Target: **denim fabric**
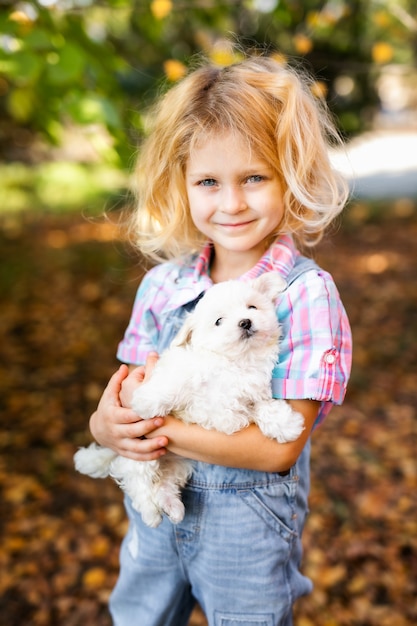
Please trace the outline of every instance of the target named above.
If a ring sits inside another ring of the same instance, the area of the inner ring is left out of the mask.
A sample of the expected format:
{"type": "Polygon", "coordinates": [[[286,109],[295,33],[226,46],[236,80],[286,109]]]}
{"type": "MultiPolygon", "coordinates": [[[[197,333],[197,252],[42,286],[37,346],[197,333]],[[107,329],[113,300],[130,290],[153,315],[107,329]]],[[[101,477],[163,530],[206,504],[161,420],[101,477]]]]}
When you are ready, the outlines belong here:
{"type": "Polygon", "coordinates": [[[183,324],[187,313],[192,311],[200,298],[200,296],[187,305],[170,312],[163,318],[163,323],[159,332],[157,351],[160,354],[169,347],[173,339],[179,331],[183,324]]]}
{"type": "MultiPolygon", "coordinates": [[[[287,476],[195,462],[193,475],[183,492],[186,513],[183,521],[175,526],[165,517],[159,527],[152,529],[144,525],[139,514],[134,511],[128,498],[125,502],[130,524],[122,545],[120,559],[120,576],[110,599],[110,608],[115,626],[186,626],[195,602],[199,602],[211,626],[292,626],[292,605],[297,598],[311,591],[312,583],[299,572],[302,551],[301,536],[308,508],[310,441],[296,463],[287,476]]],[[[183,308],[166,318],[158,349],[161,353],[181,325],[186,312],[183,308]]]]}
{"type": "Polygon", "coordinates": [[[173,526],[166,517],[158,528],[152,529],[144,525],[127,500],[126,505],[130,521],[129,530],[122,544],[120,577],[111,597],[110,606],[115,626],[186,626],[196,598],[200,604],[211,626],[291,626],[292,605],[297,598],[311,591],[311,582],[298,572],[302,552],[301,535],[306,515],[309,484],[309,443],[300,457],[287,476],[229,468],[201,463],[195,463],[195,472],[183,493],[186,515],[181,523],[173,526]]]}

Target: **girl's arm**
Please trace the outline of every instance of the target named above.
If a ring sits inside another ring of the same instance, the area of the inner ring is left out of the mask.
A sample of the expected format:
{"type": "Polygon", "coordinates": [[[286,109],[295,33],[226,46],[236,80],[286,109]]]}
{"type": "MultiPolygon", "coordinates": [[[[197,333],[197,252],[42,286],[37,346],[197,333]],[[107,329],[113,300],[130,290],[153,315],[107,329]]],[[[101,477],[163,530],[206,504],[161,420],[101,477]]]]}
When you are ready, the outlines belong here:
{"type": "Polygon", "coordinates": [[[205,462],[227,466],[273,472],[282,472],[287,470],[294,464],[301,452],[310,434],[320,406],[318,402],[307,400],[294,400],[289,402],[295,410],[303,414],[305,421],[305,429],[296,441],[283,444],[265,437],[256,425],[251,425],[247,428],[232,435],[228,435],[196,425],[185,424],[172,416],[158,417],[142,421],[131,409],[125,408],[121,404],[129,405],[133,391],[152,370],[158,356],[151,354],[147,361],[146,367],[131,368],[130,376],[128,366],[121,366],[109,381],[97,408],[90,419],[90,429],[97,442],[112,449],[121,455],[139,461],[146,461],[156,459],[165,454],[167,449],[181,456],[205,462]]]}
{"type": "Polygon", "coordinates": [[[308,400],[291,400],[290,403],[293,409],[303,414],[305,421],[305,429],[296,441],[283,444],[265,437],[258,427],[253,424],[246,428],[231,435],[227,435],[214,430],[207,430],[198,425],[186,424],[171,416],[164,416],[164,425],[147,435],[151,440],[166,436],[168,440],[167,449],[181,456],[209,463],[240,468],[271,472],[283,472],[291,468],[301,453],[310,434],[318,413],[320,402],[308,400]]]}

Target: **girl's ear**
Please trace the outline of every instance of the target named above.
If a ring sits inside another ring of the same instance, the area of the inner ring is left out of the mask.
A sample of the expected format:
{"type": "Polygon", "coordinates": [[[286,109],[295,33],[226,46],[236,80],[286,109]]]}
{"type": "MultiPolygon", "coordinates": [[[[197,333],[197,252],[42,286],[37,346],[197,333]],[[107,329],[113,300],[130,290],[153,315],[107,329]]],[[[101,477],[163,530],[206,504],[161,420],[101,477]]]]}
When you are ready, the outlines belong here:
{"type": "Polygon", "coordinates": [[[273,301],[275,301],[279,294],[285,290],[287,286],[286,282],[279,273],[275,272],[267,272],[252,281],[253,287],[273,301]]]}
{"type": "Polygon", "coordinates": [[[194,329],[193,324],[193,320],[190,314],[185,320],[183,325],[177,334],[172,341],[171,344],[172,347],[184,347],[191,343],[192,334],[194,329]]]}

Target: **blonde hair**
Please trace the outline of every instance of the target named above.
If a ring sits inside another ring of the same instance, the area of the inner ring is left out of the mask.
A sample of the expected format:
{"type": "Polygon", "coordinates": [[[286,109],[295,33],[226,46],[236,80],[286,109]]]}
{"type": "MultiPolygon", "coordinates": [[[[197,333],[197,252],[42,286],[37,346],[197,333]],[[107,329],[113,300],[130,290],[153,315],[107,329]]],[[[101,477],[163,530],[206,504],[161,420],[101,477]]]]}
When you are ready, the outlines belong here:
{"type": "Polygon", "coordinates": [[[204,242],[204,237],[193,224],[188,205],[185,181],[186,165],[191,151],[196,144],[213,133],[232,131],[247,139],[251,149],[272,167],[279,177],[283,190],[284,216],[279,228],[279,233],[292,233],[300,244],[310,246],[319,241],[325,229],[341,211],[347,200],[347,186],[340,175],[332,169],[329,157],[329,147],[341,141],[325,105],[311,93],[311,79],[270,57],[258,56],[221,68],[208,64],[193,71],[165,94],[156,107],[151,131],[141,148],[134,176],[136,188],[136,207],[132,219],[134,241],[143,254],[157,260],[174,258],[196,251],[204,242]]]}

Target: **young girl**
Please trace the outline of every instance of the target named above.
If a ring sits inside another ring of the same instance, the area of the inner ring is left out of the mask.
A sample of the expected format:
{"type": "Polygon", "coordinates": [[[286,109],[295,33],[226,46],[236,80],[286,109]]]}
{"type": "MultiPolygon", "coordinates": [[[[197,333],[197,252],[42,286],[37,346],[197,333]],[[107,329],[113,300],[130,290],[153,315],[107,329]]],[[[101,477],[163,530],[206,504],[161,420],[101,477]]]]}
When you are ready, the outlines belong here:
{"type": "Polygon", "coordinates": [[[310,434],[328,413],[333,403],[342,403],[351,365],[351,337],[348,319],[331,276],[297,251],[295,241],[305,246],[315,244],[346,202],[346,188],[329,164],[328,147],[338,137],[322,103],[313,98],[308,80],[274,59],[260,56],[221,69],[208,65],[193,71],[164,96],[157,109],[153,128],[141,151],[137,169],[138,202],[135,217],[136,238],[141,253],[160,262],[143,277],[126,333],[119,346],[118,357],[124,364],[112,377],[89,424],[97,442],[139,462],[154,460],[169,451],[194,460],[194,472],[182,495],[187,512],[183,521],[175,526],[166,517],[157,529],[147,528],[126,498],[130,527],[122,545],[120,576],[109,603],[115,626],[185,626],[197,599],[211,626],[291,626],[294,600],[311,591],[311,582],[300,573],[301,536],[308,508],[310,434]],[[276,306],[282,330],[280,357],[272,376],[273,396],[286,399],[305,418],[305,429],[298,440],[284,445],[265,437],[254,424],[230,436],[195,425],[185,425],[170,415],[143,421],[128,408],[134,388],[149,374],[158,354],[166,348],[201,294],[214,283],[231,279],[246,280],[269,271],[281,273],[289,285],[276,306]]]}

